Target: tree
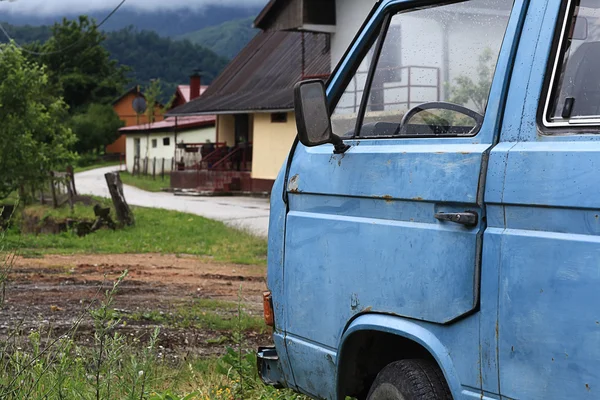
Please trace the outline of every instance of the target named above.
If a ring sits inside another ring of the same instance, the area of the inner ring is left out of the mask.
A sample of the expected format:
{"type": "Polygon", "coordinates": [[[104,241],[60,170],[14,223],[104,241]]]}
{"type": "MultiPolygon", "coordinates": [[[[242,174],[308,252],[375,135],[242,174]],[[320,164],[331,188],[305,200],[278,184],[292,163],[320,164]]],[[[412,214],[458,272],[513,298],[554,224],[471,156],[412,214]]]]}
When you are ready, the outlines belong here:
{"type": "Polygon", "coordinates": [[[78,140],[75,146],[76,151],[81,154],[92,152],[96,150],[101,151],[106,146],[114,142],[119,136],[119,129],[124,125],[115,112],[111,105],[99,104],[92,104],[87,108],[86,112],[74,115],[71,119],[69,124],[72,130],[75,134],[78,140]]]}
{"type": "Polygon", "coordinates": [[[50,170],[63,169],[75,159],[75,154],[70,150],[76,140],[72,132],[63,122],[68,115],[67,108],[63,100],[55,96],[44,68],[27,60],[19,49],[12,43],[0,45],[0,110],[0,174],[0,198],[4,198],[19,187],[42,184],[48,180],[50,170]]]}
{"type": "Polygon", "coordinates": [[[62,90],[62,94],[72,114],[77,113],[95,103],[108,103],[123,93],[127,81],[126,76],[127,68],[118,65],[117,61],[111,60],[109,52],[102,46],[106,38],[103,33],[98,30],[95,22],[86,16],[80,16],[78,20],[70,20],[64,19],[61,24],[56,24],[51,28],[52,37],[42,45],[32,45],[33,50],[43,55],[33,56],[35,60],[46,66],[51,82],[58,90],[62,90]]]}
{"type": "Polygon", "coordinates": [[[476,111],[482,115],[485,114],[486,108],[490,93],[493,76],[495,68],[495,61],[494,53],[490,48],[486,48],[479,57],[477,69],[477,81],[474,81],[470,76],[462,75],[455,79],[456,85],[449,85],[450,98],[450,102],[463,105],[473,104],[476,111]]]}

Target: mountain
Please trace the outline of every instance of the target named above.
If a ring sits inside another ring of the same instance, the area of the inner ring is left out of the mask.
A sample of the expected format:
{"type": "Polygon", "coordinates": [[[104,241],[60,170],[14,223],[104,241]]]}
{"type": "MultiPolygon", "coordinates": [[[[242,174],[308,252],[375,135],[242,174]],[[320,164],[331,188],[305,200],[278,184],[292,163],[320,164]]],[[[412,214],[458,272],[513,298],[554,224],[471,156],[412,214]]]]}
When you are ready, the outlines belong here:
{"type": "Polygon", "coordinates": [[[228,63],[228,59],[221,57],[209,49],[192,43],[188,41],[176,41],[170,38],[161,37],[154,31],[138,31],[131,27],[121,30],[107,33],[107,37],[104,43],[105,48],[110,52],[112,58],[116,60],[121,64],[131,67],[132,71],[129,76],[133,82],[144,85],[148,84],[153,79],[160,79],[166,92],[173,94],[178,84],[188,84],[190,75],[196,70],[201,71],[204,83],[209,84],[223,70],[228,63]]]}
{"type": "MultiPolygon", "coordinates": [[[[145,11],[124,7],[114,14],[102,28],[108,31],[120,30],[132,26],[139,30],[151,30],[156,32],[161,36],[174,37],[224,23],[231,20],[249,18],[259,14],[261,7],[241,6],[208,6],[200,10],[190,9],[145,11]]],[[[51,16],[35,15],[30,13],[22,14],[8,12],[1,15],[0,19],[12,25],[27,25],[36,26],[51,25],[60,21],[64,18],[73,19],[78,17],[79,13],[57,16],[51,16]]],[[[105,18],[108,11],[87,13],[99,22],[105,18]]]]}
{"type": "Polygon", "coordinates": [[[252,39],[260,30],[252,28],[254,17],[249,18],[232,20],[216,26],[209,27],[177,37],[177,39],[188,40],[194,43],[208,48],[220,55],[229,59],[234,58],[252,39]]]}
{"type": "MultiPolygon", "coordinates": [[[[171,94],[175,93],[176,86],[180,84],[188,84],[190,75],[196,70],[201,70],[205,84],[210,83],[224,68],[229,63],[227,59],[202,46],[186,41],[180,41],[159,36],[155,31],[139,31],[132,27],[106,33],[106,39],[103,44],[110,54],[112,59],[116,60],[119,64],[129,66],[131,70],[128,76],[132,84],[148,85],[152,79],[160,79],[164,90],[164,96],[161,100],[166,102],[171,94]]],[[[26,26],[16,27],[6,24],[5,28],[11,37],[18,43],[23,45],[34,41],[45,42],[51,35],[50,27],[38,27],[26,26]]],[[[5,38],[0,35],[0,43],[6,42],[5,38]]]]}

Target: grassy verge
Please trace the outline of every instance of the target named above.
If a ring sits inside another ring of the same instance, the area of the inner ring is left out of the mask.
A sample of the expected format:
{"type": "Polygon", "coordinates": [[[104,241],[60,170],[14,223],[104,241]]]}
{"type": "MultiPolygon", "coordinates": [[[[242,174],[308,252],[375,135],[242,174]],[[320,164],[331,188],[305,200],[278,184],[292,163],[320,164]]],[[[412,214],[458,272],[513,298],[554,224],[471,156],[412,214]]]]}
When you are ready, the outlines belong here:
{"type": "MultiPolygon", "coordinates": [[[[160,329],[156,328],[149,337],[136,337],[131,340],[120,334],[117,329],[126,322],[113,312],[112,306],[120,284],[127,275],[125,271],[103,300],[87,311],[93,320],[94,330],[93,338],[84,345],[75,340],[76,332],[81,320],[75,321],[68,333],[56,338],[44,329],[28,331],[25,337],[22,332],[16,331],[9,333],[9,338],[0,342],[0,368],[4,373],[0,375],[0,398],[8,400],[27,399],[91,399],[210,400],[257,399],[266,400],[306,400],[306,398],[288,391],[280,391],[264,386],[258,378],[255,355],[244,348],[243,331],[243,318],[239,304],[232,335],[235,346],[229,349],[221,359],[185,359],[181,362],[167,361],[160,353],[160,329]]],[[[208,302],[203,304],[207,309],[218,310],[222,307],[218,302],[208,302]]]]}
{"type": "Polygon", "coordinates": [[[82,167],[75,167],[75,171],[73,172],[77,173],[84,172],[96,169],[115,166],[119,166],[121,162],[117,161],[112,161],[110,162],[105,162],[97,163],[95,164],[82,167]]]}
{"type": "MultiPolygon", "coordinates": [[[[85,237],[79,237],[72,233],[66,233],[58,235],[33,235],[21,234],[16,227],[8,231],[4,240],[5,250],[19,249],[24,256],[40,256],[46,254],[139,254],[150,253],[195,255],[211,257],[219,261],[250,265],[266,265],[267,240],[226,226],[222,223],[197,216],[178,212],[134,207],[133,211],[136,219],[136,226],[115,231],[104,229],[85,237]]],[[[43,206],[32,206],[31,211],[47,217],[69,217],[69,208],[56,210],[43,206]]],[[[76,211],[79,216],[88,215],[93,216],[92,207],[77,206],[76,211]]]]}
{"type": "Polygon", "coordinates": [[[175,328],[186,328],[209,329],[216,331],[231,331],[238,329],[245,331],[266,332],[266,328],[263,317],[251,315],[243,310],[238,310],[238,304],[230,302],[204,299],[200,299],[177,307],[175,311],[167,313],[157,311],[139,312],[124,317],[122,318],[138,321],[148,321],[175,328]]]}
{"type": "Polygon", "coordinates": [[[153,192],[160,192],[164,189],[170,188],[170,175],[166,174],[164,181],[159,175],[154,179],[150,176],[134,176],[126,172],[122,172],[121,175],[122,182],[127,185],[133,186],[146,191],[153,192]]]}

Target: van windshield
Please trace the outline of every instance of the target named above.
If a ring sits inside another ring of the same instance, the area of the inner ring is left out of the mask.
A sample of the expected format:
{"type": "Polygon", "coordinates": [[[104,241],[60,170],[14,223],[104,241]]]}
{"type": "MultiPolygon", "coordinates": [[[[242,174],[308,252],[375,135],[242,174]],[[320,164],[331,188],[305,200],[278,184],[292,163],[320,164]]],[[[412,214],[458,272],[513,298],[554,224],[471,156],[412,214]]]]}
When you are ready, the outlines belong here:
{"type": "Polygon", "coordinates": [[[549,105],[546,121],[550,123],[584,123],[593,120],[600,120],[600,7],[598,0],[578,0],[573,2],[573,6],[568,15],[563,28],[563,36],[558,55],[558,63],[554,78],[554,86],[550,94],[549,105]]]}
{"type": "Polygon", "coordinates": [[[477,133],[485,115],[495,69],[513,5],[513,0],[474,0],[429,8],[404,11],[393,16],[385,34],[380,56],[376,61],[371,87],[366,87],[375,52],[376,44],[367,55],[338,103],[332,118],[334,133],[346,137],[370,137],[432,135],[473,135],[477,133]],[[354,132],[362,104],[365,114],[359,132],[354,132]]]}

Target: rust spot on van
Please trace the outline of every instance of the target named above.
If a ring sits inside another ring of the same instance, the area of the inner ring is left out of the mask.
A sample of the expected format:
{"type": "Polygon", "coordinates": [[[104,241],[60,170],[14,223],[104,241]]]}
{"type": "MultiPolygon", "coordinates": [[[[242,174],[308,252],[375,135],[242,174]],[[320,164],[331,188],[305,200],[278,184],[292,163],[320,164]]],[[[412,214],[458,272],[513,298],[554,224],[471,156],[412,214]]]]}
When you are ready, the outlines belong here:
{"type": "Polygon", "coordinates": [[[300,192],[299,187],[299,175],[296,175],[292,177],[289,183],[289,191],[292,193],[298,193],[300,192]]]}
{"type": "Polygon", "coordinates": [[[421,197],[416,197],[411,200],[417,201],[421,201],[425,200],[421,197]]]}
{"type": "Polygon", "coordinates": [[[388,203],[391,203],[393,200],[393,196],[389,195],[385,195],[381,197],[388,203]]]}
{"type": "Polygon", "coordinates": [[[372,311],[372,306],[368,306],[370,307],[367,307],[360,312],[367,313],[372,311]]]}
{"type": "Polygon", "coordinates": [[[472,153],[470,152],[460,152],[460,154],[465,155],[469,155],[472,153]]]}
{"type": "Polygon", "coordinates": [[[435,154],[446,154],[446,152],[435,152],[435,154]]]}

